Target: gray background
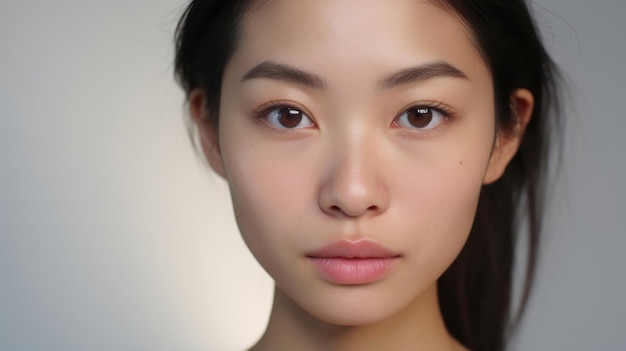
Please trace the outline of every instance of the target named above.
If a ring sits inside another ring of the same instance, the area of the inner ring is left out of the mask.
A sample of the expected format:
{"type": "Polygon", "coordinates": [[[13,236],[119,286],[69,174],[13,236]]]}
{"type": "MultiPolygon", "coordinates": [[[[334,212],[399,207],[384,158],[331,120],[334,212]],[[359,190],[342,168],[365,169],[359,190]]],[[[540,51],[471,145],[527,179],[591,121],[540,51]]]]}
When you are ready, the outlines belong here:
{"type": "MultiPolygon", "coordinates": [[[[192,150],[183,123],[183,96],[173,82],[171,38],[182,0],[124,0],[90,1],[58,0],[34,2],[2,1],[0,11],[0,350],[242,350],[261,334],[270,310],[271,281],[257,266],[236,233],[225,184],[212,175],[192,150]]],[[[550,214],[536,289],[514,347],[519,350],[626,350],[626,257],[626,188],[622,183],[626,175],[626,20],[626,0],[540,0],[534,7],[546,42],[572,83],[567,98],[564,156],[559,181],[550,188],[550,214]]]]}

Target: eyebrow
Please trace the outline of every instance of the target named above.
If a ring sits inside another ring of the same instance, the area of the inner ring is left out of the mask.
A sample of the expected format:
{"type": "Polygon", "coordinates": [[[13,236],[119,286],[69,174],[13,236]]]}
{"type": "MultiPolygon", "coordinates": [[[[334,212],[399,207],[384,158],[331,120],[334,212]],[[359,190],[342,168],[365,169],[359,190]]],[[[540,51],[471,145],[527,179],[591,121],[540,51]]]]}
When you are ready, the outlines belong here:
{"type": "MultiPolygon", "coordinates": [[[[289,65],[277,63],[269,61],[265,61],[252,68],[242,77],[241,81],[263,78],[278,80],[299,84],[318,89],[322,89],[326,88],[327,84],[325,80],[319,76],[305,71],[289,65]]],[[[470,80],[462,71],[448,63],[442,61],[438,61],[405,69],[391,75],[379,83],[380,87],[385,89],[407,84],[438,78],[449,77],[470,80]]]]}
{"type": "Polygon", "coordinates": [[[259,78],[265,78],[290,82],[304,85],[310,87],[320,89],[324,89],[327,85],[324,79],[316,75],[288,65],[265,61],[259,64],[247,72],[241,79],[243,81],[259,78]]]}
{"type": "Polygon", "coordinates": [[[390,88],[405,84],[414,83],[431,79],[448,77],[469,80],[466,74],[457,68],[446,62],[440,61],[408,68],[393,74],[380,83],[381,88],[390,88]]]}

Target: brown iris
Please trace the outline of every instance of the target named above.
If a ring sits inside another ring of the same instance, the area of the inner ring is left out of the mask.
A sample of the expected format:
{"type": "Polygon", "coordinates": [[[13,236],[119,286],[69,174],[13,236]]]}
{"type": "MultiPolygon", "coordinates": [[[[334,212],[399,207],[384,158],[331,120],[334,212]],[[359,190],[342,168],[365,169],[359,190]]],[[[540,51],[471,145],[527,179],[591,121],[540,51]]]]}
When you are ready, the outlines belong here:
{"type": "Polygon", "coordinates": [[[406,111],[407,115],[407,121],[413,126],[417,128],[424,128],[428,126],[432,122],[433,118],[433,113],[432,109],[424,107],[415,107],[417,108],[412,108],[406,111]]]}
{"type": "Polygon", "coordinates": [[[288,128],[294,128],[298,126],[302,122],[303,118],[303,113],[297,109],[289,108],[281,108],[276,111],[278,114],[277,118],[279,122],[283,127],[288,128]]]}

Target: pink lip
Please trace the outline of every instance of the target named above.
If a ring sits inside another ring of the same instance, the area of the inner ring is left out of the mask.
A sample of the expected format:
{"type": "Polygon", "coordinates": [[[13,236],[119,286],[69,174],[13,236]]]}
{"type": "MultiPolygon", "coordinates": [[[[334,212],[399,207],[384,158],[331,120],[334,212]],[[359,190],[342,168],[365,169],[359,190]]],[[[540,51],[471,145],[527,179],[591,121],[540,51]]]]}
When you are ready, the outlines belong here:
{"type": "Polygon", "coordinates": [[[372,283],[380,280],[386,276],[401,256],[372,241],[368,240],[351,241],[347,240],[339,240],[330,244],[308,254],[307,257],[314,265],[323,278],[333,283],[345,285],[354,285],[372,283]]]}

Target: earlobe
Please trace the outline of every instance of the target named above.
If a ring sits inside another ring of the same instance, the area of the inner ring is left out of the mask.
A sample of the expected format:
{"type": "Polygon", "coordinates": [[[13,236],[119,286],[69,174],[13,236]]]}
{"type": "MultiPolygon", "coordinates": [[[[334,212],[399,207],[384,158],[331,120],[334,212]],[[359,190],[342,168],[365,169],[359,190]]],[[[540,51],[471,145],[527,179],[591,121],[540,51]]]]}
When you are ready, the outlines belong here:
{"type": "Polygon", "coordinates": [[[199,136],[202,150],[209,164],[214,171],[225,179],[226,177],[221,155],[217,126],[213,119],[209,117],[211,112],[207,108],[207,100],[205,92],[200,89],[194,89],[189,96],[189,109],[194,123],[198,129],[199,136]]]}
{"type": "Polygon", "coordinates": [[[489,184],[495,182],[501,177],[509,163],[518,151],[527,125],[531,117],[534,105],[534,99],[532,93],[526,89],[517,89],[511,95],[510,100],[512,111],[515,115],[514,126],[511,131],[498,131],[495,143],[483,181],[483,184],[489,184]]]}

